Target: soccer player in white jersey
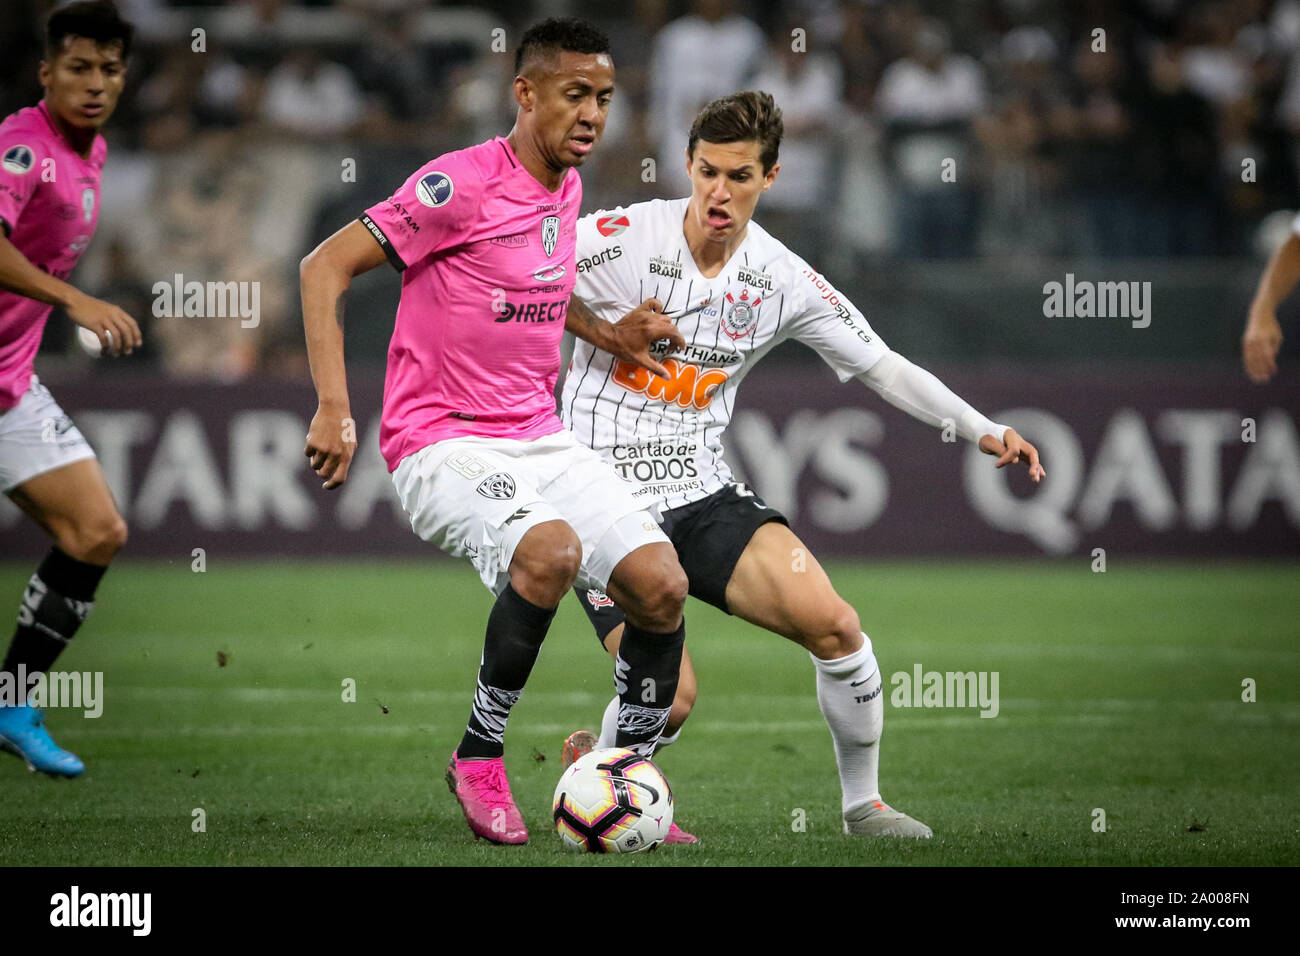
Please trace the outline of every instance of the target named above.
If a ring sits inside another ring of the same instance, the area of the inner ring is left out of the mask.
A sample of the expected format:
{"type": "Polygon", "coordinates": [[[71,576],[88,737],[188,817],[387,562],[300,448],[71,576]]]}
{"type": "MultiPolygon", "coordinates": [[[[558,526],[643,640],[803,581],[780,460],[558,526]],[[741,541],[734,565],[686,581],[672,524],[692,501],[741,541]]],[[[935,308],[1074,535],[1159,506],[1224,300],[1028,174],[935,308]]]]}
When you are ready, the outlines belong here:
{"type": "Polygon", "coordinates": [[[475,836],[499,843],[525,843],[528,830],[510,792],[503,760],[505,725],[531,671],[558,604],[576,580],[616,595],[629,614],[614,678],[623,703],[616,720],[616,744],[650,754],[666,723],[679,672],[687,582],[673,548],[651,515],[600,457],[576,441],[557,416],[554,397],[565,317],[576,273],[576,228],[583,188],[577,170],[601,137],[613,89],[614,72],[607,38],[580,20],[547,20],[525,32],[516,55],[516,124],[510,135],[437,157],[415,172],[396,192],[321,244],[301,263],[302,297],[309,356],[319,402],[305,450],[326,489],[343,484],[355,449],[344,365],[341,300],[353,276],[389,261],[402,275],[402,291],[388,358],[379,444],[415,534],[455,556],[468,558],[496,599],[488,618],[483,654],[468,724],[445,775],[475,836]]]}
{"type": "MultiPolygon", "coordinates": [[[[889,402],[930,425],[954,422],[959,434],[996,458],[996,467],[1023,462],[1036,482],[1045,476],[1036,449],[1010,428],[988,420],[924,370],[889,349],[858,310],[811,267],[751,219],[760,196],[775,181],[783,122],[769,94],[743,92],[714,101],[700,110],[690,132],[686,154],[693,195],[676,201],[655,200],[585,217],[578,224],[578,279],[567,322],[579,341],[561,399],[562,416],[579,440],[597,450],[632,486],[634,496],[654,512],[677,549],[693,596],[806,647],[815,662],[818,702],[832,734],[841,783],[844,827],[847,833],[929,838],[931,828],[882,802],[878,782],[878,752],[883,720],[882,676],[856,611],[837,595],[822,567],[809,555],[805,571],[792,571],[791,553],[809,553],[781,515],[737,482],[722,455],[722,442],[744,374],[776,344],[790,338],[809,344],[845,381],[855,377],[889,402]],[[659,376],[597,348],[615,337],[617,320],[647,295],[654,295],[685,341],[655,346],[664,373],[659,376]]],[[[598,591],[577,589],[606,650],[617,653],[622,616],[614,602],[598,591]]],[[[676,701],[660,747],[675,740],[695,698],[695,679],[685,653],[676,701]]],[[[616,701],[607,712],[599,739],[582,730],[566,740],[565,761],[596,745],[609,745],[616,701]]]]}
{"type": "Polygon", "coordinates": [[[75,777],[85,770],[80,758],[56,745],[45,728],[42,709],[29,705],[31,681],[51,668],[93,608],[95,592],[111,561],[125,543],[127,530],[91,446],[34,373],[34,362],[47,320],[57,303],[76,324],[94,334],[108,353],[129,353],[142,342],[139,326],[122,309],[84,294],[66,281],[95,232],[100,205],[100,181],[108,146],[98,130],[110,119],[123,89],[133,29],[110,3],[99,0],[61,6],[49,16],[39,77],[45,92],[42,101],[0,121],[0,489],[51,536],[53,546],[30,579],[19,608],[17,628],[0,665],[0,748],[22,757],[30,768],[54,776],[75,777]]]}

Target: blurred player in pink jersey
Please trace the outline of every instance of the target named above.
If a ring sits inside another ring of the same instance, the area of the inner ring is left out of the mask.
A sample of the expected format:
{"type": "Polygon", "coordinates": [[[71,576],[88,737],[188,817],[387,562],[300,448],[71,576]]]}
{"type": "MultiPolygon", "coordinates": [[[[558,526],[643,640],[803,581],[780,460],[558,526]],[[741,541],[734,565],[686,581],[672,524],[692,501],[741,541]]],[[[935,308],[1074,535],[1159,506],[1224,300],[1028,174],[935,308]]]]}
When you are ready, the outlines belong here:
{"type": "MultiPolygon", "coordinates": [[[[582,196],[579,167],[601,137],[613,91],[614,72],[607,39],[582,21],[553,18],[527,30],[515,55],[517,120],[510,135],[437,157],[415,172],[395,193],[321,244],[301,263],[302,297],[309,355],[319,403],[307,437],[306,454],[328,490],[344,483],[355,448],[344,366],[341,299],[353,276],[388,262],[402,274],[402,293],[389,349],[380,445],[415,534],[457,557],[468,557],[494,595],[470,718],[445,776],[476,836],[498,843],[526,843],[527,829],[510,792],[503,761],[505,722],[522,691],[560,600],[575,581],[606,590],[627,613],[627,625],[614,669],[619,699],[616,744],[650,754],[667,721],[680,664],[686,579],[667,538],[609,466],[562,427],[553,401],[565,317],[576,274],[576,227],[582,196]]],[[[631,319],[646,334],[630,336],[625,358],[647,362],[650,341],[677,336],[672,324],[645,305],[631,319]]]]}
{"type": "Polygon", "coordinates": [[[42,711],[26,703],[33,678],[48,671],[92,609],[95,591],[110,562],[126,541],[127,530],[90,445],[32,371],[47,318],[56,304],[78,325],[92,332],[111,354],[129,353],[142,343],[138,324],[121,309],[80,292],[65,281],[93,236],[99,208],[99,185],[108,146],[98,132],[112,114],[123,88],[133,29],[107,1],[74,3],[56,10],[47,21],[46,49],[38,77],[46,92],[40,104],[17,112],[0,123],[0,382],[0,489],[49,533],[55,544],[30,580],[19,608],[17,629],[0,666],[0,747],[24,758],[30,769],[72,778],[85,769],[77,756],[57,747],[46,730],[42,711]]]}

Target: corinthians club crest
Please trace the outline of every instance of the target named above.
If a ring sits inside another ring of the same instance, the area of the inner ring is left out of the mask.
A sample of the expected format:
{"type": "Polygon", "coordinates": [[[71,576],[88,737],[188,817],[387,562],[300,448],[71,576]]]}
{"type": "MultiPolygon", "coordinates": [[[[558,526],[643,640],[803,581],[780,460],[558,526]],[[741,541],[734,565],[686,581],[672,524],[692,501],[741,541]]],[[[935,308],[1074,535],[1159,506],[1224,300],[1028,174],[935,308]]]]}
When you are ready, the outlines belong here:
{"type": "Polygon", "coordinates": [[[559,216],[547,216],[541,222],[541,238],[543,247],[548,257],[552,255],[555,249],[558,239],[560,220],[559,216]]]}
{"type": "Polygon", "coordinates": [[[738,339],[752,332],[756,324],[758,307],[762,301],[761,297],[756,296],[751,299],[748,288],[743,288],[738,298],[729,292],[724,295],[729,306],[722,319],[722,330],[733,339],[738,339]]]}

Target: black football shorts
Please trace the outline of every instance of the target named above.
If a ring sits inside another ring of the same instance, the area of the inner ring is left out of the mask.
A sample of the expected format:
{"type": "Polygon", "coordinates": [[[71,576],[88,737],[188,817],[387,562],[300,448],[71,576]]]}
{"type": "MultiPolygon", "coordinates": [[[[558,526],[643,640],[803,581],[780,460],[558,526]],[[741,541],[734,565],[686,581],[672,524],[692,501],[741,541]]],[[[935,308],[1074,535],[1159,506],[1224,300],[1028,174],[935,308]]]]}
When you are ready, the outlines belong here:
{"type": "MultiPolygon", "coordinates": [[[[788,526],[786,517],[759,498],[743,483],[733,482],[709,496],[663,513],[660,525],[675,547],[679,560],[688,578],[690,595],[727,613],[726,589],[739,558],[757,529],[768,522],[777,521],[788,526]]],[[[607,595],[597,589],[574,588],[602,644],[606,636],[626,619],[624,614],[607,595]]]]}

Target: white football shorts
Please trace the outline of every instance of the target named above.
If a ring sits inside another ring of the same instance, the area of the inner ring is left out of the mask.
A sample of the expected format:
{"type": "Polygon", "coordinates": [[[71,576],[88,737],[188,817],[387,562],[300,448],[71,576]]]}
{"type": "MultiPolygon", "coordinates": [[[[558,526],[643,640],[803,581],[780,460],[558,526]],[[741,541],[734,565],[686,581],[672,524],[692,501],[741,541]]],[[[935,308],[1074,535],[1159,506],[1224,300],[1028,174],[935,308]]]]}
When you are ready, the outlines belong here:
{"type": "Polygon", "coordinates": [[[7,492],[41,474],[87,458],[95,458],[95,453],[83,435],[54,399],[48,389],[33,375],[28,389],[14,408],[0,412],[0,492],[7,492]]]}
{"type": "Polygon", "coordinates": [[[604,591],[615,568],[624,557],[645,544],[670,542],[655,520],[632,496],[630,487],[596,453],[579,442],[565,429],[532,441],[481,437],[453,438],[434,443],[403,459],[391,476],[415,534],[455,557],[468,557],[487,587],[498,595],[509,582],[508,570],[516,547],[529,528],[546,521],[564,520],[582,542],[582,560],[578,583],[604,591]]]}

